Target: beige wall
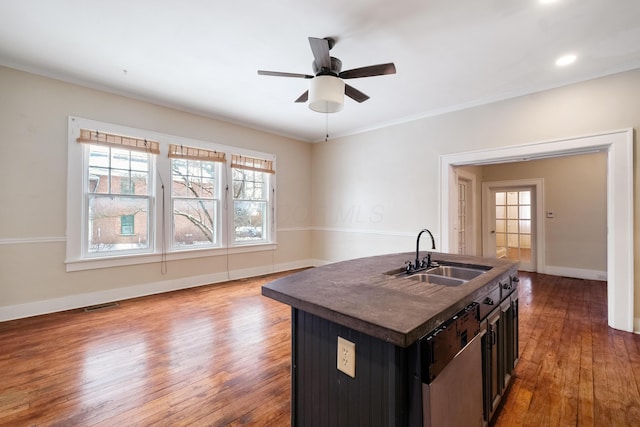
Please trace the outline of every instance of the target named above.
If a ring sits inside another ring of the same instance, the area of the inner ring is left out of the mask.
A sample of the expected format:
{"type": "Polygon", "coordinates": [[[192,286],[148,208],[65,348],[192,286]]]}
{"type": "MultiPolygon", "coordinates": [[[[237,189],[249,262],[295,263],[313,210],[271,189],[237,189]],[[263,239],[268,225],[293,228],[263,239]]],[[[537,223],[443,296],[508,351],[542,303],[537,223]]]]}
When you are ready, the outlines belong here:
{"type": "MultiPolygon", "coordinates": [[[[207,118],[0,67],[0,172],[4,184],[0,189],[0,308],[60,299],[91,293],[108,297],[123,289],[144,292],[152,284],[165,284],[168,289],[224,277],[228,271],[258,274],[273,269],[292,267],[313,259],[323,262],[389,252],[413,251],[418,229],[431,228],[439,242],[443,234],[439,227],[439,155],[474,151],[591,134],[632,127],[640,128],[640,70],[633,71],[439,116],[427,118],[317,144],[308,144],[207,118]],[[68,273],[64,271],[66,203],[67,119],[69,115],[268,152],[278,155],[278,247],[276,251],[170,262],[165,276],[155,264],[68,273]],[[23,207],[20,212],[7,208],[15,203],[23,207]]],[[[640,286],[636,277],[636,317],[640,317],[640,286]]],[[[636,244],[635,268],[637,272],[639,231],[636,226],[634,237],[636,244]]],[[[638,221],[638,200],[636,196],[634,219],[638,221]]],[[[640,186],[635,173],[636,195],[640,186]]]]}
{"type": "MultiPolygon", "coordinates": [[[[420,229],[426,227],[434,231],[440,241],[443,234],[439,227],[439,155],[469,152],[593,134],[619,129],[640,128],[640,69],[556,89],[397,125],[313,145],[313,210],[340,211],[355,193],[368,206],[380,206],[384,216],[375,223],[340,223],[329,216],[314,218],[314,240],[324,244],[313,246],[313,258],[333,261],[356,256],[401,250],[411,251],[415,244],[415,236],[420,229]],[[356,167],[344,166],[358,163],[356,167]],[[333,161],[340,158],[339,165],[333,161]]],[[[636,273],[635,286],[635,316],[640,318],[640,284],[636,273]]],[[[634,222],[638,223],[638,172],[635,172],[634,222]]],[[[635,271],[639,270],[638,254],[639,230],[635,226],[635,271]]],[[[600,248],[589,255],[589,259],[600,258],[600,248]]],[[[564,262],[556,252],[553,259],[564,262]]],[[[637,149],[634,168],[639,164],[637,149]]]]}
{"type": "Polygon", "coordinates": [[[605,153],[596,153],[524,162],[485,166],[482,169],[482,181],[486,182],[540,178],[544,179],[544,203],[545,211],[553,211],[555,218],[538,218],[544,224],[545,252],[545,264],[549,267],[559,267],[607,272],[607,157],[605,153]]]}
{"type": "Polygon", "coordinates": [[[39,310],[46,306],[37,302],[53,300],[56,307],[64,307],[63,299],[71,297],[80,302],[87,300],[77,296],[92,293],[94,299],[104,299],[207,283],[214,280],[245,275],[254,275],[310,264],[310,235],[309,226],[311,146],[306,143],[159,106],[10,69],[0,67],[0,167],[2,182],[0,191],[0,307],[27,305],[26,310],[39,310]],[[162,274],[159,263],[66,273],[65,266],[67,144],[67,120],[70,115],[147,130],[277,154],[277,210],[278,250],[194,259],[169,262],[167,274],[162,274]]]}

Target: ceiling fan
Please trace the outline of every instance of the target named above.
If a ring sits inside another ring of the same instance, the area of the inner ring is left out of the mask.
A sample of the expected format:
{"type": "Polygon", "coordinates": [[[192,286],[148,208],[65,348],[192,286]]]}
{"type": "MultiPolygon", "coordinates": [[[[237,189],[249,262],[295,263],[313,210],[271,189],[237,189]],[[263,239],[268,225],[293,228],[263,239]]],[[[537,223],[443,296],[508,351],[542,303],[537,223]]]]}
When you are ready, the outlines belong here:
{"type": "Polygon", "coordinates": [[[366,101],[369,96],[342,81],[342,79],[349,79],[376,76],[396,73],[395,65],[391,63],[379,64],[341,71],[342,63],[340,59],[330,56],[330,51],[335,44],[335,39],[329,37],[321,38],[308,37],[314,59],[311,66],[315,75],[273,71],[258,70],[259,75],[313,79],[310,83],[310,89],[304,92],[295,102],[309,102],[309,106],[312,110],[325,113],[341,111],[345,94],[359,103],[366,101]]]}

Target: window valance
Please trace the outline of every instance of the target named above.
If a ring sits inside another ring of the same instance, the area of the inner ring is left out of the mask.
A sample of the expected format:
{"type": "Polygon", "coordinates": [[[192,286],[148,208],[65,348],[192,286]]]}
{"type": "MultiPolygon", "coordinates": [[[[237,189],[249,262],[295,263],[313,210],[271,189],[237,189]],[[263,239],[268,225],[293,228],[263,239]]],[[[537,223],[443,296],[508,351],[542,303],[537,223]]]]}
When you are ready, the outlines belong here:
{"type": "Polygon", "coordinates": [[[114,134],[84,129],[80,129],[80,135],[76,140],[77,142],[82,143],[105,145],[113,147],[117,147],[134,151],[138,151],[156,154],[160,154],[159,146],[159,142],[114,134]]]}
{"type": "Polygon", "coordinates": [[[204,149],[174,144],[170,144],[168,157],[173,158],[181,158],[195,160],[222,162],[226,162],[225,152],[212,151],[204,149]]]}
{"type": "Polygon", "coordinates": [[[232,155],[231,167],[240,169],[251,170],[273,174],[276,172],[273,168],[273,161],[238,155],[232,155]]]}

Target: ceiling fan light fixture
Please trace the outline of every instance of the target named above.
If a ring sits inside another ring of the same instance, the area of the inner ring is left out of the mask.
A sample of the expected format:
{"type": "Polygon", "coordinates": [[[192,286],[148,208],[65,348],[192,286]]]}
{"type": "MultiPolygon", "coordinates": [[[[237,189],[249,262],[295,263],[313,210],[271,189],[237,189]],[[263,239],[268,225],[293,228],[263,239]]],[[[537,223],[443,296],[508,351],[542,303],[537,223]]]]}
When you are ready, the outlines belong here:
{"type": "Polygon", "coordinates": [[[320,75],[310,80],[309,97],[309,108],[314,111],[322,113],[333,113],[341,111],[344,105],[345,84],[340,78],[328,75],[320,75]]]}

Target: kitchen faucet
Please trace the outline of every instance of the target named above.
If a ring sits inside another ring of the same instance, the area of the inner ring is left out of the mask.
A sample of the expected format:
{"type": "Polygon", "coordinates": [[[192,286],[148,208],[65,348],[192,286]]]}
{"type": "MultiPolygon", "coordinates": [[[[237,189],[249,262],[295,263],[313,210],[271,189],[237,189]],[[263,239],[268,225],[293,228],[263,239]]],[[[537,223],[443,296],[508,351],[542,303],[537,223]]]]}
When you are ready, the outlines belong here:
{"type": "Polygon", "coordinates": [[[415,261],[412,265],[411,261],[407,261],[406,264],[408,264],[406,268],[406,272],[409,273],[417,272],[418,271],[429,268],[431,265],[431,253],[428,252],[426,257],[422,260],[419,259],[419,254],[420,240],[422,233],[426,232],[430,235],[432,244],[432,250],[436,250],[435,242],[434,238],[431,232],[427,229],[422,229],[418,234],[416,241],[416,254],[415,261]]]}

